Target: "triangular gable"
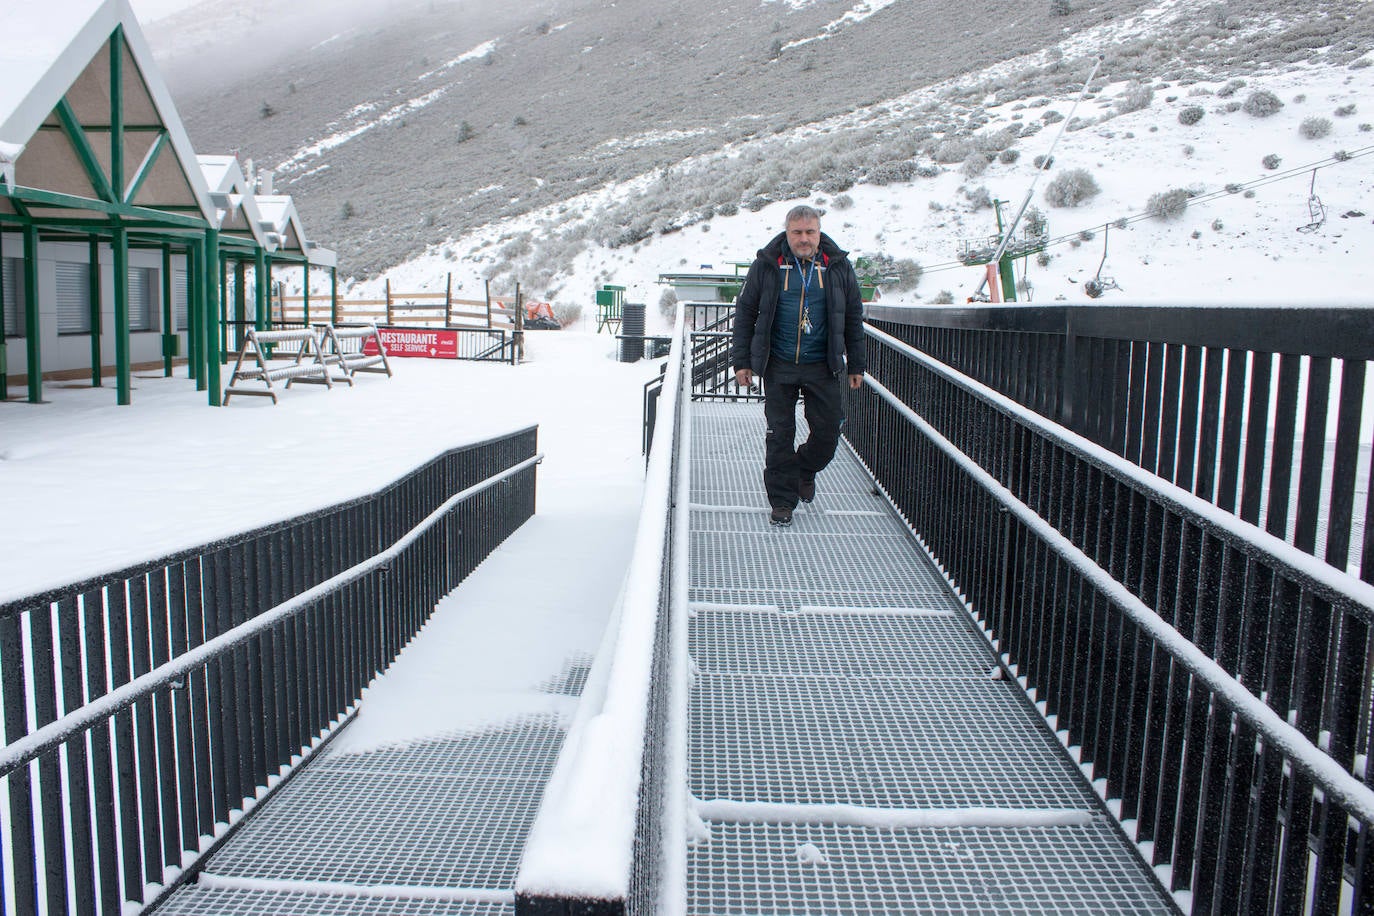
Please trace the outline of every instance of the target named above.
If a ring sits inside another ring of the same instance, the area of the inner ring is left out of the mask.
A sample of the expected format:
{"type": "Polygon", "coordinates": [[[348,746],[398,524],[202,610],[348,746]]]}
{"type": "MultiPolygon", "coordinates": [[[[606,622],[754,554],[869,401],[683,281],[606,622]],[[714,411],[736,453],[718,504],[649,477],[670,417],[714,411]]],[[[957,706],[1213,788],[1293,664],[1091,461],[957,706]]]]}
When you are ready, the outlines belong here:
{"type": "Polygon", "coordinates": [[[116,29],[122,29],[121,92],[125,130],[123,182],[127,203],[148,208],[181,211],[215,223],[215,210],[187,135],[127,0],[9,0],[4,18],[5,53],[0,62],[0,165],[18,186],[94,199],[109,195],[91,181],[86,163],[63,129],[59,108],[65,101],[87,140],[87,149],[105,177],[110,173],[110,40],[116,29]]]}
{"type": "Polygon", "coordinates": [[[293,200],[289,195],[257,195],[255,199],[264,222],[275,235],[276,247],[280,250],[305,255],[307,242],[293,200]]]}
{"type": "Polygon", "coordinates": [[[198,155],[197,160],[208,189],[212,203],[216,208],[221,233],[252,240],[260,247],[268,249],[277,247],[269,242],[264,220],[238,157],[229,155],[198,155]]]}

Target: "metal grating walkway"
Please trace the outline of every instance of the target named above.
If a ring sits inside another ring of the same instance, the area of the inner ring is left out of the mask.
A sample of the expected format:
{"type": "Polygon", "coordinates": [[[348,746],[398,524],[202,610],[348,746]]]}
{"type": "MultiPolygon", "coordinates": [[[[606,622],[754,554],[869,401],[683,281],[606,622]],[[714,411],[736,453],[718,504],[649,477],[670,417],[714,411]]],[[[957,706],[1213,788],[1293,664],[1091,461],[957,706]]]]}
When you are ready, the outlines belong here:
{"type": "MultiPolygon", "coordinates": [[[[490,730],[349,755],[326,749],[265,804],[209,860],[199,880],[179,888],[157,911],[160,916],[220,916],[224,914],[315,916],[510,916],[515,912],[513,886],[524,841],[565,734],[555,717],[530,716],[490,730]]],[[[574,656],[563,674],[545,686],[550,692],[579,694],[589,660],[574,656]]]]}
{"type": "Polygon", "coordinates": [[[950,588],[845,448],[819,477],[815,503],[800,506],[789,529],[769,527],[761,477],[764,426],[761,405],[692,404],[689,650],[695,671],[689,699],[689,788],[704,812],[709,835],[687,849],[687,911],[692,914],[980,913],[1175,913],[1171,902],[1017,685],[994,677],[997,661],[950,588]],[[939,826],[877,826],[885,813],[939,826]],[[850,805],[844,824],[816,805],[850,805]]]}

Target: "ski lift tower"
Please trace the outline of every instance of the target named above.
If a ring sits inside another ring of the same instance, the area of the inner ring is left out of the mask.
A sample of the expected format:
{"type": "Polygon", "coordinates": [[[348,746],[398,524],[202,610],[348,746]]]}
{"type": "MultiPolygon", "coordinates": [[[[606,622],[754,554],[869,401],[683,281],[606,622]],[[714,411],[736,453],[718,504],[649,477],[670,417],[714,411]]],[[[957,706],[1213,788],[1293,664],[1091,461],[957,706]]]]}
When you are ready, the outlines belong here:
{"type": "MultiPolygon", "coordinates": [[[[1045,250],[1048,238],[1043,228],[1033,226],[1029,229],[1038,229],[1038,234],[1031,234],[1029,230],[1023,235],[1013,237],[1006,246],[997,264],[1002,290],[1001,302],[1017,302],[1015,277],[1013,263],[1018,258],[1025,258],[1045,250]]],[[[1001,246],[1002,236],[1005,231],[1001,207],[1007,201],[993,200],[999,234],[990,237],[960,240],[959,261],[968,266],[977,266],[990,264],[1001,246]]]]}

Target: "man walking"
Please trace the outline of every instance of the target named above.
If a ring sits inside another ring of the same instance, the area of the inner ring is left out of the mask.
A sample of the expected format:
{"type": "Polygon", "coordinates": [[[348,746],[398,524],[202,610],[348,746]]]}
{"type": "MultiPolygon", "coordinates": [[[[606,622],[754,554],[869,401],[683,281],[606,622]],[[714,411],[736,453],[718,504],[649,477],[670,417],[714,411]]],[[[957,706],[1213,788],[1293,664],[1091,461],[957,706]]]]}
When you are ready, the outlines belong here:
{"type": "Polygon", "coordinates": [[[843,415],[844,378],[852,390],[861,386],[865,365],[862,305],[857,276],[844,251],[820,230],[820,213],[804,205],[792,208],[785,220],[785,229],[757,253],[737,300],[730,358],[739,385],[749,387],[757,374],[764,383],[767,428],[764,479],[773,525],[789,526],[798,500],[809,502],[815,497],[815,475],[831,461],[837,446],[843,415]],[[811,435],[799,448],[795,445],[795,408],[800,394],[811,435]]]}

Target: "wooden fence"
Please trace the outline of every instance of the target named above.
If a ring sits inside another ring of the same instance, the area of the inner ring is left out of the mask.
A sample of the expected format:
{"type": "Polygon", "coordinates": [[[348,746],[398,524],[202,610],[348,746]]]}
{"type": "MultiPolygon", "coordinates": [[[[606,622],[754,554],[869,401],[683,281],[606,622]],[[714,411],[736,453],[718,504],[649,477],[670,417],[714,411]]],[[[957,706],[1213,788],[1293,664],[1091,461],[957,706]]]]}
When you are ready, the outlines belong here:
{"type": "MultiPolygon", "coordinates": [[[[493,295],[487,283],[483,299],[460,299],[453,296],[452,282],[450,274],[443,292],[400,292],[393,290],[388,279],[385,288],[385,297],[380,299],[340,298],[335,313],[328,296],[310,297],[309,314],[311,322],[329,321],[336,325],[370,324],[410,327],[465,327],[518,331],[523,323],[518,321],[517,306],[521,298],[518,285],[514,295],[493,295]]],[[[280,288],[272,303],[272,320],[274,325],[296,326],[307,323],[306,301],[304,296],[287,296],[280,288]]]]}

